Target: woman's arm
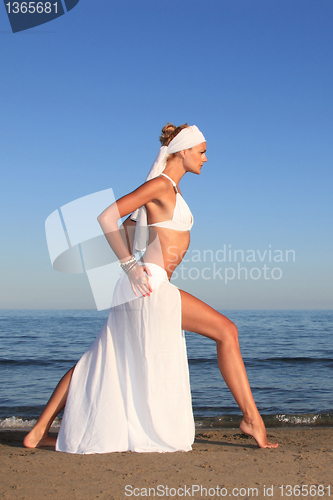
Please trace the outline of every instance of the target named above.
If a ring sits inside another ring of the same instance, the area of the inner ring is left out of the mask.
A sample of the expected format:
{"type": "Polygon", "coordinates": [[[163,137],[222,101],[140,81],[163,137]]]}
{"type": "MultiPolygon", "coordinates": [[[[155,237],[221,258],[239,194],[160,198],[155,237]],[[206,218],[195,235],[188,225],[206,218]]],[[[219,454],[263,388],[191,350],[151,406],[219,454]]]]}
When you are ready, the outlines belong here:
{"type": "Polygon", "coordinates": [[[132,217],[130,216],[123,222],[121,230],[120,231],[123,241],[128,250],[129,250],[130,254],[133,254],[134,237],[135,237],[136,222],[130,218],[132,217]]]}
{"type": "MultiPolygon", "coordinates": [[[[98,221],[105,235],[107,240],[120,262],[126,262],[131,258],[132,237],[127,241],[126,236],[122,237],[118,227],[118,220],[123,217],[131,213],[142,206],[154,200],[158,200],[160,196],[162,196],[168,187],[162,178],[156,178],[147,182],[131,193],[121,198],[104,210],[97,218],[98,221]]],[[[149,270],[144,266],[135,266],[128,275],[131,282],[133,291],[137,295],[136,288],[144,295],[150,293],[151,289],[147,279],[147,283],[143,283],[143,277],[150,274],[149,270]]],[[[125,220],[125,236],[130,223],[125,220]]]]}
{"type": "Polygon", "coordinates": [[[159,177],[146,182],[134,191],[124,196],[108,207],[97,217],[97,219],[112,249],[120,261],[128,259],[131,255],[118,229],[118,220],[130,214],[142,206],[152,201],[157,200],[166,192],[167,186],[163,179],[159,177]]]}
{"type": "Polygon", "coordinates": [[[125,243],[126,239],[122,237],[122,235],[118,227],[118,221],[121,217],[119,213],[118,206],[118,202],[116,202],[111,205],[98,216],[97,219],[102,229],[109,244],[116,255],[118,257],[119,261],[124,262],[129,259],[131,255],[130,250],[125,243]]]}

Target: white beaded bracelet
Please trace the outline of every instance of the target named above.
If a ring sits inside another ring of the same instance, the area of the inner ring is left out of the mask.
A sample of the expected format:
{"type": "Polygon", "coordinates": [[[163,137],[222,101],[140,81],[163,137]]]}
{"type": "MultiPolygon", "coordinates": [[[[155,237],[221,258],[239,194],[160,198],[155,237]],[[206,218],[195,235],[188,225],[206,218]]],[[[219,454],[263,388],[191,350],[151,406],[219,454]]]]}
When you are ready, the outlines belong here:
{"type": "Polygon", "coordinates": [[[135,256],[133,255],[132,254],[130,258],[128,261],[124,262],[119,262],[120,267],[121,267],[126,274],[130,274],[128,273],[137,266],[137,262],[135,256]]]}

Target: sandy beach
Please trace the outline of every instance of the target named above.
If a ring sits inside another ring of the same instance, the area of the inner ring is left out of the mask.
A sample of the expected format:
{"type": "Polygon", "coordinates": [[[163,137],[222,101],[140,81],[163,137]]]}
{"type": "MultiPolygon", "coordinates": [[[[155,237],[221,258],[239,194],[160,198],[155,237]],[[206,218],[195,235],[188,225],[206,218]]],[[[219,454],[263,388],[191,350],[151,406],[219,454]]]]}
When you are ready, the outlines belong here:
{"type": "Polygon", "coordinates": [[[295,427],[291,428],[268,429],[269,440],[279,442],[278,449],[264,450],[257,448],[254,440],[244,435],[237,429],[197,430],[193,451],[186,453],[140,454],[128,452],[98,455],[72,455],[56,452],[51,449],[25,449],[21,443],[26,431],[0,431],[1,472],[0,495],[5,499],[98,499],[117,500],[129,498],[221,498],[225,497],[252,498],[333,498],[333,428],[314,428],[295,427]]]}

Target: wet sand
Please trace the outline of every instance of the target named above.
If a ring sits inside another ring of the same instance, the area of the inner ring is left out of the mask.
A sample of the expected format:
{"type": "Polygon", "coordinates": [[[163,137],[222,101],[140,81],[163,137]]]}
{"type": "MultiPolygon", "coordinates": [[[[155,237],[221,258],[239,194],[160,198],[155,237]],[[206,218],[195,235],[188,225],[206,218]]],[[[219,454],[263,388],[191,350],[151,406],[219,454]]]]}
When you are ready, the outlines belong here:
{"type": "Polygon", "coordinates": [[[98,455],[73,455],[56,452],[51,449],[38,449],[30,450],[23,447],[22,440],[26,431],[0,431],[0,498],[9,499],[95,499],[122,500],[128,498],[222,498],[230,497],[247,498],[305,498],[324,499],[333,497],[333,428],[322,428],[287,427],[268,430],[269,441],[279,442],[278,449],[264,450],[258,448],[253,439],[244,435],[237,429],[197,430],[193,451],[161,454],[153,453],[138,454],[129,452],[98,455]],[[305,495],[307,488],[298,496],[287,486],[312,485],[312,494],[305,495]],[[323,484],[324,490],[317,488],[323,484]]]}

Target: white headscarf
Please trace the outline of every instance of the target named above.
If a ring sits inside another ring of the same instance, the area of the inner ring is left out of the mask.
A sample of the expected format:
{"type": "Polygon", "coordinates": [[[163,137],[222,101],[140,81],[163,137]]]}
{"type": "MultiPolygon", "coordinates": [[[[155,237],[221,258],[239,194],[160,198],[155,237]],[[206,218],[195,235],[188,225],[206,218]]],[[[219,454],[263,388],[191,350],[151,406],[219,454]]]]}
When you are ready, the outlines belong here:
{"type": "MultiPolygon", "coordinates": [[[[191,148],[206,141],[206,140],[202,133],[197,126],[193,125],[182,129],[180,133],[170,142],[168,146],[162,146],[146,179],[146,182],[160,175],[163,171],[165,169],[167,157],[171,154],[191,148]]],[[[132,220],[136,221],[136,227],[133,252],[137,251],[141,252],[145,251],[147,245],[148,231],[147,215],[145,205],[134,211],[131,217],[132,220]]]]}

